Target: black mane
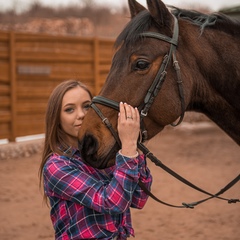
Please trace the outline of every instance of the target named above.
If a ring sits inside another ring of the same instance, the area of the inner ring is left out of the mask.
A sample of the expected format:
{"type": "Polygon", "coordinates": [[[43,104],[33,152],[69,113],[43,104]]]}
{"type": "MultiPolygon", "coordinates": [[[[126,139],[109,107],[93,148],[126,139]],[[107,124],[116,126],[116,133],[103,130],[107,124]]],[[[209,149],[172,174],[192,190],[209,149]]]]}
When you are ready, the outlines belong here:
{"type": "Polygon", "coordinates": [[[171,12],[174,15],[178,18],[181,18],[186,20],[194,24],[199,26],[201,30],[201,33],[207,27],[209,27],[226,32],[227,33],[232,34],[236,36],[240,36],[240,21],[237,20],[229,17],[221,13],[219,13],[205,14],[197,11],[191,10],[180,9],[175,7],[174,6],[171,12]]]}
{"type": "MultiPolygon", "coordinates": [[[[171,13],[179,19],[180,18],[190,22],[200,27],[201,32],[203,32],[205,28],[209,28],[219,30],[235,36],[240,36],[240,21],[231,18],[223,14],[219,13],[205,14],[197,11],[191,10],[187,10],[178,8],[171,6],[169,6],[171,13]]],[[[124,42],[127,45],[133,45],[140,38],[139,35],[144,32],[149,30],[150,27],[156,24],[148,11],[149,10],[144,10],[135,16],[127,25],[117,38],[114,46],[117,48],[124,42]]],[[[170,28],[170,26],[166,26],[164,27],[170,28]]]]}

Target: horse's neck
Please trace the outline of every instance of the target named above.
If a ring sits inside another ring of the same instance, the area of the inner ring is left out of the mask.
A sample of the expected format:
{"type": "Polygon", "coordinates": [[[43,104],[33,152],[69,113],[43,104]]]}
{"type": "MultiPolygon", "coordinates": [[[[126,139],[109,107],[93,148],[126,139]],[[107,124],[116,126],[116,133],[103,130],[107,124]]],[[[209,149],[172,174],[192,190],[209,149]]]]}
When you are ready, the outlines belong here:
{"type": "Polygon", "coordinates": [[[211,54],[206,55],[205,62],[202,62],[201,67],[201,73],[199,74],[199,78],[195,78],[195,87],[194,85],[195,93],[193,99],[189,106],[191,106],[192,110],[201,112],[205,114],[221,128],[233,139],[240,145],[240,69],[240,45],[231,39],[231,42],[223,43],[220,41],[214,41],[214,45],[212,49],[210,49],[211,54]],[[232,47],[226,48],[228,44],[232,47]]]}
{"type": "Polygon", "coordinates": [[[213,89],[209,90],[198,90],[194,99],[189,105],[188,110],[195,111],[203,113],[207,116],[214,122],[223,130],[235,141],[240,145],[240,111],[236,108],[229,104],[227,100],[213,89]]]}

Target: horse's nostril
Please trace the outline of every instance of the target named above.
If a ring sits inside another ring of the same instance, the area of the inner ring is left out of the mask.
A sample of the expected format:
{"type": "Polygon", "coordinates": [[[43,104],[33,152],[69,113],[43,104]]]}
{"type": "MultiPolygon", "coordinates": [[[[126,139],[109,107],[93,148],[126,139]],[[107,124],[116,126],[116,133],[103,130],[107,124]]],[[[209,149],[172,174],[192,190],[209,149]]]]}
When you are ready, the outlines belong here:
{"type": "Polygon", "coordinates": [[[92,135],[88,134],[87,135],[86,134],[80,144],[80,148],[81,154],[83,158],[86,162],[90,163],[94,161],[96,161],[96,156],[98,145],[96,138],[92,135]]]}

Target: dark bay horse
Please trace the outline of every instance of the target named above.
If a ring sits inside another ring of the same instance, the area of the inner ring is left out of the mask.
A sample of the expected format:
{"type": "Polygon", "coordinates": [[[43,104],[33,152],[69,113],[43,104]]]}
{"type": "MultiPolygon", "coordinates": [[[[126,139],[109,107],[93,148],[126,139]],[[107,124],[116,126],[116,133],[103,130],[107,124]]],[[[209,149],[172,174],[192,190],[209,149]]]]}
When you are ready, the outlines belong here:
{"type": "Polygon", "coordinates": [[[161,0],[147,0],[148,10],[134,0],[129,0],[129,6],[132,19],[118,37],[115,44],[116,50],[108,77],[99,95],[93,101],[95,109],[90,109],[80,130],[79,137],[82,147],[82,155],[88,163],[101,169],[114,164],[114,156],[120,147],[111,133],[102,122],[101,118],[109,121],[116,132],[117,126],[118,103],[122,101],[138,107],[141,113],[142,125],[148,134],[148,139],[152,138],[166,126],[176,121],[179,117],[183,117],[184,111],[194,111],[203,113],[207,116],[229,135],[240,146],[240,22],[231,19],[224,15],[216,13],[208,15],[194,11],[180,9],[173,7],[169,10],[161,0]]]}

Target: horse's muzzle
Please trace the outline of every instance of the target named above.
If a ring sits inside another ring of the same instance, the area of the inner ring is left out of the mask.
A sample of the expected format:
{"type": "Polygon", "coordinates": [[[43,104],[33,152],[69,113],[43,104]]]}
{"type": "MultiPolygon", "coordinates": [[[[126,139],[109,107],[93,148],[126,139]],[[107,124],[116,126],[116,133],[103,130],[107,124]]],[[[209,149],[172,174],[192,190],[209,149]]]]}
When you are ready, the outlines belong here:
{"type": "Polygon", "coordinates": [[[98,164],[96,163],[98,162],[97,155],[98,143],[96,138],[92,135],[88,134],[89,135],[85,135],[81,141],[79,141],[79,149],[81,153],[81,155],[84,161],[88,164],[94,167],[97,167],[98,164]]]}
{"type": "Polygon", "coordinates": [[[98,153],[99,148],[98,150],[99,145],[97,140],[94,136],[90,134],[86,134],[79,142],[79,149],[81,153],[81,155],[84,161],[89,165],[95,168],[103,169],[114,165],[115,163],[116,152],[119,150],[119,146],[116,142],[113,147],[108,149],[104,149],[104,154],[102,155],[98,153]]]}

